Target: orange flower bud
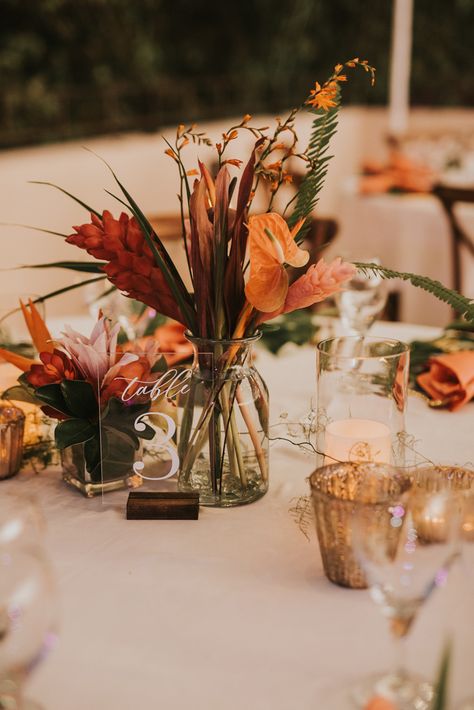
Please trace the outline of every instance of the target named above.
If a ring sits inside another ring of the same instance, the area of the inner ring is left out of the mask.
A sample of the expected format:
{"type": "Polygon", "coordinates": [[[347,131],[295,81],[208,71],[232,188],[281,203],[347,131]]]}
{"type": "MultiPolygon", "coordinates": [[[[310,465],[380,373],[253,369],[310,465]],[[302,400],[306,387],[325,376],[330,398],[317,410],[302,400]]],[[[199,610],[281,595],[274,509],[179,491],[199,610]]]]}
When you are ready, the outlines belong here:
{"type": "Polygon", "coordinates": [[[188,170],[186,173],[187,176],[194,176],[199,175],[199,171],[196,169],[190,169],[192,170],[188,170]]]}
{"type": "Polygon", "coordinates": [[[238,136],[238,131],[234,129],[232,131],[228,137],[228,141],[236,139],[238,136]]]}
{"type": "Polygon", "coordinates": [[[242,160],[234,159],[228,159],[223,162],[223,164],[229,164],[239,168],[241,167],[243,161],[242,160]]]}
{"type": "Polygon", "coordinates": [[[250,114],[246,114],[243,118],[242,120],[242,124],[246,124],[247,123],[251,120],[252,116],[250,114]]]}
{"type": "Polygon", "coordinates": [[[174,152],[173,149],[169,148],[165,150],[164,153],[176,161],[177,160],[174,152]]]}

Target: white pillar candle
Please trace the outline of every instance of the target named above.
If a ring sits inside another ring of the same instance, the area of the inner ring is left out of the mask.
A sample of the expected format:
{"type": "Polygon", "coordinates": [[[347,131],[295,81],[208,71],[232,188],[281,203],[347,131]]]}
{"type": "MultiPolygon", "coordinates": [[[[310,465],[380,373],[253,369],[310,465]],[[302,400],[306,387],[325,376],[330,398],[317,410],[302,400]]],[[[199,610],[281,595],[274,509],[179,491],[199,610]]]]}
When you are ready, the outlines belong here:
{"type": "Polygon", "coordinates": [[[383,423],[374,420],[354,418],[334,421],[328,424],[325,431],[325,465],[341,461],[391,463],[391,437],[389,427],[383,423]]]}
{"type": "Polygon", "coordinates": [[[410,95],[410,81],[412,38],[413,6],[413,0],[394,0],[393,12],[392,41],[390,67],[389,96],[389,130],[391,135],[399,137],[407,131],[410,95]]]}

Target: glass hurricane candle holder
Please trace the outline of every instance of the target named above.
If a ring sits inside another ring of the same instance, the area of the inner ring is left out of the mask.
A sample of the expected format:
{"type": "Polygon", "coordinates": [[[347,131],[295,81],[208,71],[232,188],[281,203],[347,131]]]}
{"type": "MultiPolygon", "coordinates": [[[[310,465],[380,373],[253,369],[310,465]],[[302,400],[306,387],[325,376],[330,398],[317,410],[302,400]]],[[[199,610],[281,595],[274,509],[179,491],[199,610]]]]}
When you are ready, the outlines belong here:
{"type": "Polygon", "coordinates": [[[0,405],[0,479],[8,478],[14,475],[20,470],[23,453],[23,443],[25,416],[22,410],[10,404],[0,405]]]}
{"type": "Polygon", "coordinates": [[[409,346],[399,341],[368,337],[338,337],[322,341],[317,348],[317,434],[318,465],[340,462],[372,462],[401,466],[404,462],[404,438],[409,366],[409,346]]]}
{"type": "MultiPolygon", "coordinates": [[[[366,578],[353,551],[352,530],[352,519],[355,505],[362,505],[372,510],[401,494],[411,486],[409,476],[389,465],[372,463],[337,463],[318,468],[310,477],[310,483],[316,523],[316,527],[324,570],[329,580],[341,586],[360,589],[367,587],[366,578]]],[[[381,537],[388,537],[392,532],[384,519],[381,528],[375,521],[372,533],[381,537]]]]}

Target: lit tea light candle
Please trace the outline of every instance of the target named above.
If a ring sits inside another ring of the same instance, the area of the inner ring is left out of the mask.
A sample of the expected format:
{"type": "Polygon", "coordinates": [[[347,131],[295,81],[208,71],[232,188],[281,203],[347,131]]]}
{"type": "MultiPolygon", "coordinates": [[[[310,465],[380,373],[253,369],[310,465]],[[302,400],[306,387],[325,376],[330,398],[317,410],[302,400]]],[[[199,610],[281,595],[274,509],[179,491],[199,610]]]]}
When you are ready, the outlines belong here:
{"type": "Polygon", "coordinates": [[[328,424],[325,431],[325,464],[335,463],[339,461],[346,462],[366,462],[391,463],[391,438],[389,426],[375,420],[352,418],[347,419],[334,421],[328,424]]]}

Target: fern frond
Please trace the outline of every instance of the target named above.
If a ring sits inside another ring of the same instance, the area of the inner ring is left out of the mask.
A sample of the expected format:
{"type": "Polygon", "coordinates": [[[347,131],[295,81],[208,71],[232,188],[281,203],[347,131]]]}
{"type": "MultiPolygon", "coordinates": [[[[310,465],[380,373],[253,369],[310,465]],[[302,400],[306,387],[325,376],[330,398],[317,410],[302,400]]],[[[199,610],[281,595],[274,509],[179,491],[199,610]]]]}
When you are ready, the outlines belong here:
{"type": "MultiPolygon", "coordinates": [[[[336,98],[337,104],[328,111],[311,109],[311,111],[315,116],[312,126],[312,131],[306,153],[309,159],[308,170],[300,187],[294,210],[287,221],[291,229],[301,218],[308,218],[314,209],[319,199],[318,195],[322,188],[328,169],[328,164],[332,156],[327,154],[330,141],[337,129],[338,115],[340,104],[340,90],[338,89],[336,98]]],[[[299,232],[297,241],[301,242],[309,227],[309,223],[306,223],[299,232]]]]}
{"type": "Polygon", "coordinates": [[[474,322],[474,301],[445,286],[438,281],[431,279],[427,277],[407,272],[400,272],[386,268],[374,263],[364,263],[356,262],[355,265],[364,275],[374,274],[386,279],[393,279],[398,278],[409,282],[414,286],[422,289],[430,293],[440,300],[451,306],[451,308],[471,322],[474,322]]]}

